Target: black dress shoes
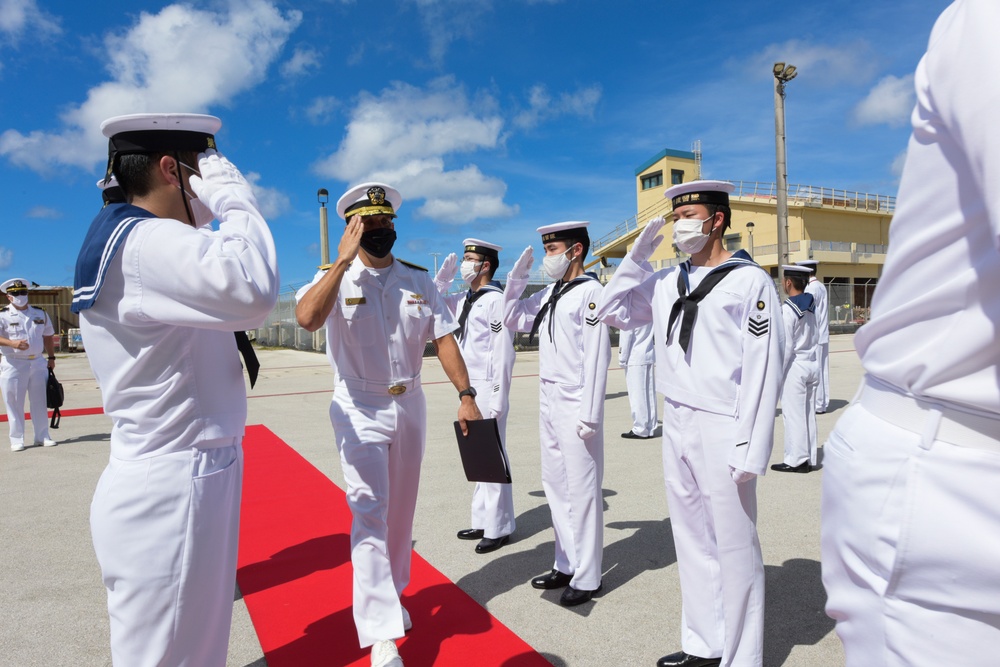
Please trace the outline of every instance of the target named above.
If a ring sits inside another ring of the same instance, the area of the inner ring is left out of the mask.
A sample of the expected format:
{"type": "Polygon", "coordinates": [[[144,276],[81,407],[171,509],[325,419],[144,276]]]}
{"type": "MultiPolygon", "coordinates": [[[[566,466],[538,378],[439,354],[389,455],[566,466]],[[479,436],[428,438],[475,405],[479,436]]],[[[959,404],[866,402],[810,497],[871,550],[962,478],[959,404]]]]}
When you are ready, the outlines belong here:
{"type": "Polygon", "coordinates": [[[653,435],[647,436],[642,436],[637,434],[633,431],[629,431],[621,434],[621,437],[627,439],[650,439],[654,437],[653,435]]]}
{"type": "Polygon", "coordinates": [[[478,529],[466,529],[464,530],[458,531],[457,535],[458,539],[469,540],[478,540],[484,538],[484,530],[478,529]]]}
{"type": "Polygon", "coordinates": [[[657,663],[657,667],[715,667],[719,666],[721,662],[721,658],[704,658],[688,654],[683,651],[681,651],[662,657],[657,663]]]}
{"type": "Polygon", "coordinates": [[[475,548],[476,553],[482,554],[491,552],[496,550],[503,546],[509,542],[509,536],[504,535],[498,538],[484,538],[479,542],[475,548]]]}
{"type": "Polygon", "coordinates": [[[592,591],[580,590],[576,589],[569,585],[563,592],[560,599],[560,605],[569,607],[582,604],[591,600],[594,594],[602,590],[602,584],[599,584],[598,588],[592,591]]]}
{"type": "Polygon", "coordinates": [[[770,466],[771,470],[780,472],[799,473],[807,473],[811,472],[811,467],[808,461],[807,461],[797,466],[790,466],[784,463],[774,464],[770,466]]]}
{"type": "Polygon", "coordinates": [[[540,576],[531,580],[531,586],[537,589],[549,590],[561,588],[568,586],[574,575],[562,573],[554,568],[549,574],[540,576]]]}

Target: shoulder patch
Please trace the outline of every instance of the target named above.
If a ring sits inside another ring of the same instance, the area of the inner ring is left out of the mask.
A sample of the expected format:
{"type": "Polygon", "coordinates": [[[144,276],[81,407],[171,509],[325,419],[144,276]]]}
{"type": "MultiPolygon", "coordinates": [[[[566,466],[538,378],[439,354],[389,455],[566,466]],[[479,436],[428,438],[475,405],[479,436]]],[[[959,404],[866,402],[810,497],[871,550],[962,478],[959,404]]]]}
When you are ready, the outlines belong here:
{"type": "Polygon", "coordinates": [[[601,322],[596,316],[586,316],[585,321],[588,326],[595,327],[601,322]]]}
{"type": "Polygon", "coordinates": [[[747,330],[749,334],[757,338],[760,338],[768,334],[770,319],[761,317],[759,314],[748,319],[748,325],[747,330]]]}
{"type": "Polygon", "coordinates": [[[425,272],[429,272],[429,269],[425,267],[397,258],[396,258],[399,262],[408,267],[417,270],[425,272]]]}
{"type": "Polygon", "coordinates": [[[498,320],[490,323],[490,327],[493,333],[500,333],[502,330],[502,322],[498,320]]]}
{"type": "Polygon", "coordinates": [[[761,311],[765,309],[766,305],[764,301],[760,300],[759,300],[756,305],[758,311],[761,311]]]}

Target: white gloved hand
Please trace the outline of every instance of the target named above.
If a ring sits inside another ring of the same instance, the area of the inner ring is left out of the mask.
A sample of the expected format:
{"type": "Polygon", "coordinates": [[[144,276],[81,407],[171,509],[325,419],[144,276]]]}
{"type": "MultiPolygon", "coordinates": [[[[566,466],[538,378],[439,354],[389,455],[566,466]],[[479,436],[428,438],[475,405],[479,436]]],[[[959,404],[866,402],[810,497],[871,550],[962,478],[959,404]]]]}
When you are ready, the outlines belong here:
{"type": "Polygon", "coordinates": [[[198,164],[200,175],[191,175],[190,186],[193,193],[221,221],[223,215],[235,205],[239,210],[245,210],[246,205],[258,208],[252,188],[237,168],[221,154],[212,148],[198,155],[198,164]]]}
{"type": "Polygon", "coordinates": [[[638,236],[632,248],[628,254],[636,264],[641,264],[647,261],[650,256],[654,253],[656,249],[664,240],[664,236],[658,236],[661,229],[665,226],[666,220],[661,216],[649,220],[642,231],[638,236]]]}
{"type": "Polygon", "coordinates": [[[749,481],[755,478],[757,474],[737,469],[730,465],[729,468],[731,477],[736,484],[741,484],[749,481]]]}
{"type": "Polygon", "coordinates": [[[583,421],[579,421],[576,428],[577,434],[581,439],[586,440],[594,436],[597,432],[596,428],[597,424],[587,422],[583,421]]]}
{"type": "Polygon", "coordinates": [[[434,280],[436,286],[440,294],[445,294],[450,288],[458,270],[457,254],[451,252],[443,262],[434,280]]]}
{"type": "Polygon", "coordinates": [[[509,275],[509,279],[520,280],[527,280],[530,276],[530,271],[533,264],[533,250],[529,245],[523,252],[514,265],[509,275]]]}

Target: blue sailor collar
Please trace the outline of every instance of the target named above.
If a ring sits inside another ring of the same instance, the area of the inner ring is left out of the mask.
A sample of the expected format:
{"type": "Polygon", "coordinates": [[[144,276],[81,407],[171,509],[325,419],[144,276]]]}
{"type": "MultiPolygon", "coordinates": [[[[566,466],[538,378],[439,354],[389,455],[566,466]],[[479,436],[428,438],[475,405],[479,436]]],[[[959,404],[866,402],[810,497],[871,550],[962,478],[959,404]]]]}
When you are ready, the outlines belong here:
{"type": "MultiPolygon", "coordinates": [[[[734,252],[732,256],[712,269],[705,275],[709,275],[725,267],[743,265],[756,267],[763,270],[752,258],[745,250],[740,249],[734,252]]],[[[692,266],[690,258],[679,265],[686,286],[690,292],[689,274],[692,268],[692,266]]]]}
{"type": "Polygon", "coordinates": [[[503,293],[503,286],[497,280],[492,280],[481,286],[478,290],[474,291],[470,288],[466,294],[466,298],[470,299],[475,295],[480,293],[484,294],[487,292],[494,292],[503,293]]]}
{"type": "Polygon", "coordinates": [[[785,303],[789,305],[796,314],[798,318],[802,318],[806,312],[815,312],[815,302],[814,298],[811,294],[803,292],[799,295],[788,297],[785,303]]]}
{"type": "Polygon", "coordinates": [[[151,213],[141,208],[125,203],[105,205],[94,219],[88,231],[77,259],[74,282],[74,290],[71,309],[75,314],[94,306],[104,282],[108,267],[128,235],[140,221],[156,217],[151,213]]]}

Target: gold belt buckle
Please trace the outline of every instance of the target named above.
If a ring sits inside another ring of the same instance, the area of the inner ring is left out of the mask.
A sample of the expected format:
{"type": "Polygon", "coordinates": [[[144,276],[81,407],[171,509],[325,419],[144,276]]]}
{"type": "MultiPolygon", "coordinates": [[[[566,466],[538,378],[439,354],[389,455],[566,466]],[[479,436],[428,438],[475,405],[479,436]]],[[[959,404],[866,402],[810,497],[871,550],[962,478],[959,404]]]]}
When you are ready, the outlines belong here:
{"type": "Polygon", "coordinates": [[[405,385],[396,385],[389,387],[388,392],[389,394],[394,396],[402,394],[406,392],[407,388],[405,385]]]}

